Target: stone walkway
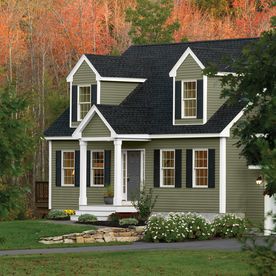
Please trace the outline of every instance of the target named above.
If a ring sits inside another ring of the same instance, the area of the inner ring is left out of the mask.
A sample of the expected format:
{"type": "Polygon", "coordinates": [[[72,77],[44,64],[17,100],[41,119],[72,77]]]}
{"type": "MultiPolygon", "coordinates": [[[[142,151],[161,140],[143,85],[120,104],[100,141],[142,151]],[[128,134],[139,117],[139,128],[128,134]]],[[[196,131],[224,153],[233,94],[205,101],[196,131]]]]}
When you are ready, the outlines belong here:
{"type": "Polygon", "coordinates": [[[241,246],[239,242],[233,239],[227,240],[221,240],[199,241],[194,241],[174,243],[156,243],[136,242],[132,244],[128,245],[98,246],[81,247],[59,248],[37,249],[13,250],[8,250],[0,251],[0,256],[11,255],[20,255],[43,254],[70,253],[98,252],[119,252],[126,251],[149,250],[218,250],[237,251],[241,250],[241,246]]]}

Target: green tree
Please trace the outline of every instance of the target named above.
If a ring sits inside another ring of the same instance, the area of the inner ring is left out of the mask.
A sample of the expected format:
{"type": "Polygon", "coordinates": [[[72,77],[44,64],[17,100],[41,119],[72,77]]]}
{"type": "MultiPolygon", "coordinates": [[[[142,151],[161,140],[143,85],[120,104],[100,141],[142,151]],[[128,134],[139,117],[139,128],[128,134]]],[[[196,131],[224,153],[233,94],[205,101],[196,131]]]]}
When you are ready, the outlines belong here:
{"type": "Polygon", "coordinates": [[[229,97],[231,104],[236,105],[241,103],[245,106],[243,118],[237,123],[233,134],[239,138],[237,146],[241,148],[241,154],[246,157],[249,164],[256,164],[262,166],[262,173],[266,183],[265,194],[272,195],[276,193],[276,99],[276,64],[275,60],[276,46],[276,29],[271,30],[263,33],[257,42],[251,44],[245,48],[240,58],[233,65],[233,71],[237,73],[227,75],[222,78],[222,84],[223,88],[222,97],[229,97]]]}
{"type": "Polygon", "coordinates": [[[8,184],[13,178],[23,175],[29,167],[29,163],[28,161],[34,147],[35,143],[34,139],[31,133],[32,127],[31,120],[29,119],[27,114],[28,102],[27,98],[16,94],[15,88],[13,85],[9,85],[0,91],[0,182],[8,184]]]}
{"type": "Polygon", "coordinates": [[[173,0],[159,0],[155,1],[145,0],[137,0],[137,5],[135,9],[130,8],[126,10],[126,21],[132,24],[129,33],[133,43],[138,45],[141,44],[168,43],[173,41],[173,35],[175,31],[179,29],[180,25],[178,21],[168,23],[168,20],[171,14],[173,7],[173,0]]]}

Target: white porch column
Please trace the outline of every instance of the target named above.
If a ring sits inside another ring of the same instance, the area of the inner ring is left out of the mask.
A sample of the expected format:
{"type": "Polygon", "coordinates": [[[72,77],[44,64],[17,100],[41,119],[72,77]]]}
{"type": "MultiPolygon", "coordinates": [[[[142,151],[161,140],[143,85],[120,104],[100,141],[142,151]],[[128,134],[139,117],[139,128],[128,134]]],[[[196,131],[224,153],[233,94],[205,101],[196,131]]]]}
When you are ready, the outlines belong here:
{"type": "Polygon", "coordinates": [[[121,205],[122,203],[122,158],[122,140],[121,140],[118,139],[114,140],[114,205],[121,205]]]}
{"type": "Polygon", "coordinates": [[[273,221],[272,216],[268,216],[268,213],[276,214],[276,207],[275,200],[274,196],[268,197],[270,196],[266,195],[264,197],[264,218],[265,216],[264,225],[264,235],[267,236],[272,234],[275,226],[273,221]],[[274,209],[275,207],[275,211],[274,209]]]}
{"type": "Polygon", "coordinates": [[[87,168],[87,143],[81,140],[79,141],[80,147],[80,178],[79,197],[79,205],[87,205],[87,190],[86,186],[87,186],[86,182],[87,168]]]}
{"type": "Polygon", "coordinates": [[[220,173],[219,182],[219,213],[226,213],[226,139],[225,137],[221,137],[220,140],[220,163],[219,161],[220,166],[219,173],[220,173]]]}

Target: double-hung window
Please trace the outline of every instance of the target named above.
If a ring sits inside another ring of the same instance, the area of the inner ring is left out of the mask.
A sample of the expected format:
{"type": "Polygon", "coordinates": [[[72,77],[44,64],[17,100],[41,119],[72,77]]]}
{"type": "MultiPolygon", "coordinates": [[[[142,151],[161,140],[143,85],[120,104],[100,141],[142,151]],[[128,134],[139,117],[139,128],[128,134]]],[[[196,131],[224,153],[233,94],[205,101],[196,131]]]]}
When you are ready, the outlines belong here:
{"type": "Polygon", "coordinates": [[[182,84],[182,118],[196,118],[197,116],[197,82],[195,81],[183,81],[182,84]]]}
{"type": "Polygon", "coordinates": [[[75,152],[73,151],[63,151],[62,154],[62,186],[74,186],[75,184],[75,152]]]}
{"type": "Polygon", "coordinates": [[[91,182],[92,180],[91,186],[104,186],[104,151],[92,151],[92,156],[91,160],[92,164],[91,168],[92,172],[92,177],[91,182]]]}
{"type": "Polygon", "coordinates": [[[193,161],[194,159],[193,166],[193,171],[194,175],[193,179],[194,181],[193,186],[196,187],[208,187],[208,152],[207,148],[206,150],[199,149],[201,150],[194,150],[193,152],[194,156],[193,161]]]}
{"type": "Polygon", "coordinates": [[[161,187],[174,187],[175,185],[175,151],[173,150],[162,150],[160,151],[161,163],[160,170],[161,187]]]}
{"type": "Polygon", "coordinates": [[[78,120],[82,120],[91,108],[91,87],[90,85],[88,86],[79,86],[78,89],[78,120]]]}

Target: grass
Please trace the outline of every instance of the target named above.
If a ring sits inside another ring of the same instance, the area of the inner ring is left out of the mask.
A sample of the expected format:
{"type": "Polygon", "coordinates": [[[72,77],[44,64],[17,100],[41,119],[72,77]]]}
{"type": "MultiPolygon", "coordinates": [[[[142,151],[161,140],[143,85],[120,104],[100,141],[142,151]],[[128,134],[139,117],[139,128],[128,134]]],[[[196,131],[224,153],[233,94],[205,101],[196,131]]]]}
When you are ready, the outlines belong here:
{"type": "Polygon", "coordinates": [[[0,275],[82,275],[240,275],[248,275],[254,271],[252,269],[247,262],[249,256],[243,252],[206,251],[164,250],[162,251],[146,251],[124,252],[89,253],[67,254],[59,254],[39,256],[39,255],[34,256],[0,257],[0,264],[1,270],[0,275]]]}
{"type": "MultiPolygon", "coordinates": [[[[73,225],[60,224],[48,222],[41,220],[27,220],[23,221],[17,220],[19,221],[10,221],[0,222],[0,238],[4,238],[4,242],[0,242],[0,250],[15,249],[45,248],[62,247],[69,247],[84,246],[99,245],[99,243],[91,244],[63,244],[45,245],[38,242],[41,237],[50,236],[55,236],[72,233],[85,231],[86,230],[95,229],[95,227],[88,225],[73,224],[73,225]]],[[[121,243],[113,243],[116,244],[123,244],[121,243]]]]}

